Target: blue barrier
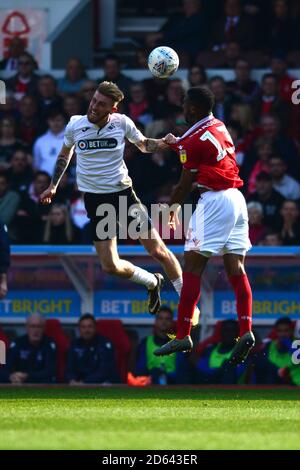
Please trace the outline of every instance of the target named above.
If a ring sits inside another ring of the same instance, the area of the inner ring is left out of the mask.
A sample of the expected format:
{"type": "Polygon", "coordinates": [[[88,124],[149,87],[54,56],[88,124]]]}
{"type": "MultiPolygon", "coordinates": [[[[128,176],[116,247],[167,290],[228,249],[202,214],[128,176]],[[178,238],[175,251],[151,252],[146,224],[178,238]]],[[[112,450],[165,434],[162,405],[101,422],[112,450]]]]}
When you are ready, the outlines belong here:
{"type": "MultiPolygon", "coordinates": [[[[70,246],[60,245],[56,246],[50,245],[11,245],[11,251],[12,255],[60,255],[75,255],[80,256],[95,255],[96,251],[94,247],[90,245],[74,245],[70,246]]],[[[248,255],[253,256],[300,256],[300,246],[290,247],[264,247],[260,246],[258,247],[254,247],[249,251],[248,255]]],[[[147,255],[147,253],[143,246],[119,245],[118,250],[120,255],[141,256],[147,255]]],[[[169,247],[174,254],[178,255],[182,255],[184,250],[184,246],[178,245],[174,246],[170,245],[169,247]]]]}

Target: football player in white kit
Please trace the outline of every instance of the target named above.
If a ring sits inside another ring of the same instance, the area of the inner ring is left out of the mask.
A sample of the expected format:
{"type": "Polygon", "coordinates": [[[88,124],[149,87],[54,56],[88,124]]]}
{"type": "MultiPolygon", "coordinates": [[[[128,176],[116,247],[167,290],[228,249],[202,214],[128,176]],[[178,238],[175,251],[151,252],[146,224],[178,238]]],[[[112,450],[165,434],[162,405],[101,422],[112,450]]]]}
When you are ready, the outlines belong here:
{"type": "MultiPolygon", "coordinates": [[[[87,114],[74,116],[70,120],[65,131],[64,143],[57,159],[50,187],[41,196],[41,201],[45,204],[51,203],[61,179],[69,164],[72,154],[71,149],[75,146],[76,158],[76,172],[78,189],[84,193],[85,206],[92,225],[94,243],[104,272],[122,277],[143,285],[148,289],[148,309],[151,314],[155,314],[161,306],[160,292],[164,279],[162,275],[158,273],[153,274],[119,257],[117,247],[117,227],[121,228],[123,215],[119,209],[120,198],[125,199],[128,207],[134,205],[138,209],[140,241],[151,256],[160,263],[179,295],[182,287],[182,272],[179,262],[170,250],[168,250],[158,233],[151,225],[151,221],[146,214],[144,208],[134,192],[124,159],[125,138],[137,146],[142,152],[150,153],[160,149],[170,148],[162,139],[154,139],[146,138],[136,127],[132,120],[125,115],[117,113],[117,107],[124,97],[122,92],[113,82],[102,82],[98,87],[90,103],[87,114]],[[108,204],[115,209],[117,221],[113,230],[107,233],[100,230],[106,213],[101,207],[108,204]]],[[[192,324],[197,324],[200,312],[196,306],[192,324]]],[[[132,214],[127,220],[127,224],[137,216],[132,214]]]]}

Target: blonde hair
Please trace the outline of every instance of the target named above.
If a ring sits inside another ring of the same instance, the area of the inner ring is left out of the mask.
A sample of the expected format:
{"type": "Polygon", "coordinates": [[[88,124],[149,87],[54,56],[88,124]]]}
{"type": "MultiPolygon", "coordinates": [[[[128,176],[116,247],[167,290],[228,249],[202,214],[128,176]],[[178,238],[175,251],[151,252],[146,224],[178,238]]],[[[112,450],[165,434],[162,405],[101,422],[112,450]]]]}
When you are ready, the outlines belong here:
{"type": "Polygon", "coordinates": [[[45,227],[43,240],[46,244],[51,242],[52,230],[52,225],[50,216],[53,211],[53,210],[58,209],[63,211],[65,216],[65,223],[64,221],[66,239],[70,242],[72,241],[73,237],[73,230],[71,220],[67,206],[63,204],[54,204],[51,209],[49,213],[45,227]]]}
{"type": "Polygon", "coordinates": [[[124,95],[123,93],[114,82],[105,81],[100,83],[97,89],[97,91],[107,97],[111,98],[114,103],[119,103],[124,99],[124,95]]]}

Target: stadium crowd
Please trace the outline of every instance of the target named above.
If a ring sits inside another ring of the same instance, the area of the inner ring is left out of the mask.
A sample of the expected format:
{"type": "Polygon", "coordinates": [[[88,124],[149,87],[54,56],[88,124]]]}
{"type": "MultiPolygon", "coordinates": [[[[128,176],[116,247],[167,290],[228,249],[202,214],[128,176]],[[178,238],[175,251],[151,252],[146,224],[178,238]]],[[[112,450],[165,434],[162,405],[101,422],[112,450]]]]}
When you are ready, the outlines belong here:
{"type": "Polygon", "coordinates": [[[176,353],[169,356],[157,357],[152,353],[156,348],[166,343],[169,339],[168,335],[174,328],[173,312],[167,307],[162,307],[156,317],[153,332],[139,341],[133,330],[129,336],[131,354],[127,355],[123,369],[120,366],[117,353],[121,336],[112,341],[99,332],[95,318],[90,314],[81,315],[78,324],[78,336],[71,341],[65,337],[64,353],[62,355],[62,337],[54,336],[50,329],[45,330],[45,320],[40,314],[32,314],[27,318],[25,335],[14,338],[11,342],[8,350],[6,366],[0,366],[0,383],[18,384],[23,383],[35,383],[40,384],[62,382],[75,386],[83,384],[108,384],[126,382],[130,385],[140,386],[152,384],[160,385],[175,384],[257,384],[290,385],[300,386],[300,368],[292,358],[299,356],[293,345],[295,324],[288,318],[283,316],[276,321],[268,336],[263,340],[256,334],[256,346],[246,361],[237,367],[229,364],[229,359],[238,335],[238,323],[234,320],[227,320],[217,323],[214,333],[196,346],[191,354],[176,353]]]}
{"type": "MultiPolygon", "coordinates": [[[[88,103],[101,80],[114,81],[126,95],[119,112],[128,114],[147,137],[159,137],[171,132],[178,136],[182,135],[187,129],[182,110],[182,101],[185,89],[189,86],[205,85],[211,88],[216,98],[214,115],[225,122],[235,144],[241,175],[245,182],[243,190],[248,202],[251,241],[253,245],[300,245],[300,129],[299,125],[300,107],[292,102],[294,76],[286,71],[291,63],[287,58],[291,50],[299,51],[295,18],[297,2],[278,0],[272,1],[266,11],[267,2],[230,0],[224,2],[212,1],[184,0],[181,6],[183,14],[172,17],[157,35],[147,36],[136,56],[140,66],[144,66],[148,49],[163,41],[189,57],[187,81],[179,79],[159,80],[150,77],[141,81],[133,81],[122,72],[120,59],[115,55],[108,55],[103,62],[104,75],[94,82],[83,64],[75,57],[68,59],[64,77],[58,80],[49,74],[38,74],[38,65],[30,53],[25,50],[21,38],[15,37],[10,44],[9,55],[0,62],[0,69],[15,73],[6,81],[7,91],[6,104],[0,106],[0,219],[8,228],[10,241],[15,244],[91,244],[90,228],[81,195],[75,187],[75,154],[67,173],[63,177],[52,207],[41,205],[38,198],[48,185],[63,138],[64,128],[72,115],[86,113],[88,103]],[[205,67],[200,63],[202,48],[226,55],[227,64],[220,62],[219,67],[231,67],[234,71],[234,80],[226,81],[218,74],[208,79],[205,67]],[[248,50],[257,49],[263,50],[268,60],[264,65],[270,69],[258,84],[251,76],[253,64],[249,58],[248,50]],[[260,28],[262,18],[268,18],[268,27],[260,28]],[[201,28],[198,24],[214,24],[215,28],[201,28]],[[212,12],[219,12],[219,18],[212,16],[212,12]],[[205,21],[206,15],[210,15],[211,23],[205,21]]],[[[136,147],[127,142],[125,152],[125,161],[137,193],[145,205],[157,202],[168,202],[170,194],[180,175],[181,165],[173,152],[159,152],[143,156],[136,147]]]]}

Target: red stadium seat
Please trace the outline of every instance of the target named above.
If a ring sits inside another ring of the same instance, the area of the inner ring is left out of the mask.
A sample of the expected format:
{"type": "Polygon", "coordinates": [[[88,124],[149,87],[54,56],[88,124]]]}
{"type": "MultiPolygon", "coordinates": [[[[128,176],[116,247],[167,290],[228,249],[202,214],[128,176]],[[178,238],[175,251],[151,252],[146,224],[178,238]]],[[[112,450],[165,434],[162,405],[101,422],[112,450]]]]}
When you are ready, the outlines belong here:
{"type": "Polygon", "coordinates": [[[213,334],[198,344],[196,348],[195,355],[200,356],[203,352],[206,347],[210,345],[218,343],[221,339],[221,330],[223,322],[224,321],[218,321],[215,326],[213,334]]]}
{"type": "Polygon", "coordinates": [[[64,380],[67,352],[70,346],[70,340],[65,334],[62,328],[60,321],[56,319],[50,319],[46,320],[45,327],[45,334],[49,337],[56,343],[57,349],[57,378],[58,382],[63,382],[64,380]]]}
{"type": "Polygon", "coordinates": [[[97,332],[108,339],[112,342],[116,352],[116,360],[119,373],[122,382],[126,382],[127,378],[129,353],[131,349],[130,341],[124,329],[122,322],[119,320],[97,320],[97,332]]]}

